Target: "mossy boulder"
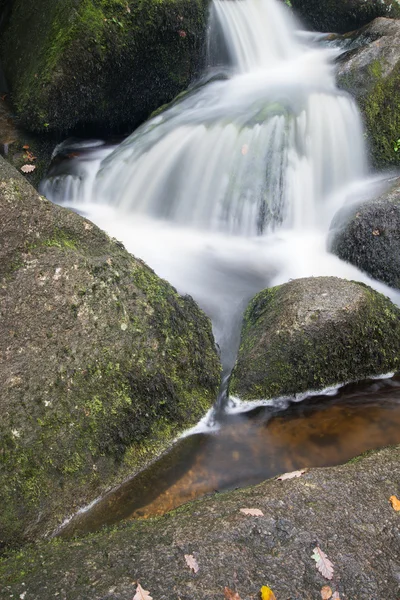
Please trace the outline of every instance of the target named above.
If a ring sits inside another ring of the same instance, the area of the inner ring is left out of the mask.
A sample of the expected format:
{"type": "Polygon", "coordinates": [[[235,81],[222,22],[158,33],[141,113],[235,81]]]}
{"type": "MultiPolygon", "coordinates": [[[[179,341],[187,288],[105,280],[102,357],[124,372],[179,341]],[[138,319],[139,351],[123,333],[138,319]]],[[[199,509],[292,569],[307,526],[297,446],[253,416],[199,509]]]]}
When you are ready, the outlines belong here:
{"type": "Polygon", "coordinates": [[[375,167],[391,167],[400,165],[400,106],[398,100],[400,85],[400,20],[395,20],[380,18],[369,25],[345,38],[346,52],[338,59],[337,74],[338,85],[354,96],[358,103],[363,115],[372,162],[375,167]]]}
{"type": "Polygon", "coordinates": [[[395,184],[378,198],[367,202],[361,205],[354,205],[341,209],[334,218],[332,222],[330,236],[330,250],[340,258],[354,265],[371,276],[395,288],[400,288],[400,180],[396,179],[395,184]]]}
{"type": "Polygon", "coordinates": [[[261,586],[269,585],[278,599],[301,600],[321,598],[320,589],[328,583],[319,572],[312,558],[313,550],[317,544],[334,564],[334,577],[329,586],[340,594],[339,598],[385,600],[398,598],[399,580],[399,516],[388,503],[390,496],[397,494],[400,477],[400,448],[396,447],[369,454],[342,466],[311,470],[299,478],[283,481],[270,480],[252,488],[215,495],[185,506],[161,518],[141,521],[68,542],[57,539],[12,554],[0,561],[0,599],[23,598],[27,600],[47,600],[58,598],[73,600],[133,600],[137,580],[157,600],[219,600],[223,598],[225,585],[234,590],[244,599],[258,599],[261,586]],[[185,554],[195,556],[200,570],[194,575],[185,562],[185,554]],[[239,509],[258,508],[263,516],[247,516],[239,509]]]}
{"type": "Polygon", "coordinates": [[[337,0],[291,0],[292,7],[305,23],[315,30],[323,32],[332,32],[343,33],[351,31],[361,27],[367,24],[377,17],[381,17],[400,18],[400,2],[397,0],[337,0]]]}
{"type": "Polygon", "coordinates": [[[28,3],[24,0],[14,0],[0,43],[0,57],[11,91],[15,109],[22,125],[34,132],[52,131],[63,133],[80,128],[108,133],[133,128],[158,107],[173,98],[186,87],[199,70],[202,64],[209,0],[56,0],[39,0],[28,3]]]}
{"type": "Polygon", "coordinates": [[[115,483],[138,471],[170,444],[177,435],[200,418],[216,399],[220,377],[220,366],[209,321],[190,297],[182,297],[165,281],[160,279],[146,264],[130,255],[119,242],[113,240],[87,220],[42,198],[7,162],[0,158],[0,220],[2,224],[0,251],[0,386],[0,546],[18,544],[47,533],[69,514],[115,483]]]}
{"type": "Polygon", "coordinates": [[[334,277],[301,278],[270,289],[263,290],[252,299],[245,313],[239,355],[229,385],[229,392],[245,400],[250,400],[293,395],[310,390],[320,390],[329,386],[399,370],[400,364],[400,310],[385,297],[363,284],[344,280],[334,277]]]}

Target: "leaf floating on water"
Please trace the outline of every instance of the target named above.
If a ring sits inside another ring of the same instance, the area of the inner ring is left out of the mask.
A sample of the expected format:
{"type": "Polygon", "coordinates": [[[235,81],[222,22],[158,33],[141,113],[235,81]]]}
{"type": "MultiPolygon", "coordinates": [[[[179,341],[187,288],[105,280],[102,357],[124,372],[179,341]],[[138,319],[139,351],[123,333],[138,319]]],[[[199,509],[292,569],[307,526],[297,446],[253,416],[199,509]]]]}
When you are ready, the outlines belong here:
{"type": "Polygon", "coordinates": [[[153,600],[148,591],[144,590],[140,584],[138,582],[137,587],[137,588],[135,596],[134,595],[133,600],[153,600]]]}
{"type": "Polygon", "coordinates": [[[264,516],[264,514],[260,509],[254,508],[241,508],[240,511],[241,512],[246,515],[255,516],[264,516]]]}
{"type": "Polygon", "coordinates": [[[262,586],[260,592],[261,596],[261,600],[276,600],[276,597],[271,589],[267,586],[262,586]]]}
{"type": "Polygon", "coordinates": [[[400,511],[400,500],[394,495],[392,495],[389,499],[390,503],[391,501],[392,506],[395,511],[400,511]]]}
{"type": "Polygon", "coordinates": [[[336,590],[333,595],[331,600],[341,600],[338,592],[336,590]]]}
{"type": "Polygon", "coordinates": [[[24,173],[29,173],[33,172],[36,168],[36,166],[34,165],[30,165],[26,164],[21,167],[21,171],[24,173]]]}
{"type": "Polygon", "coordinates": [[[321,589],[321,596],[322,600],[328,600],[332,598],[332,593],[333,595],[332,589],[328,586],[323,586],[321,589]]]}
{"type": "Polygon", "coordinates": [[[225,586],[224,591],[224,596],[226,600],[241,600],[241,599],[238,593],[233,591],[229,587],[225,586]]]}
{"type": "Polygon", "coordinates": [[[189,555],[185,554],[185,559],[188,566],[194,573],[197,573],[199,571],[199,567],[197,561],[193,556],[194,555],[189,555]]]}
{"type": "Polygon", "coordinates": [[[326,555],[318,546],[314,548],[312,557],[316,562],[316,567],[325,578],[329,580],[333,578],[333,565],[329,559],[328,559],[326,555]]]}
{"type": "Polygon", "coordinates": [[[302,475],[306,472],[306,469],[303,469],[295,471],[288,473],[286,473],[277,477],[277,480],[283,481],[289,479],[300,477],[302,475]]]}

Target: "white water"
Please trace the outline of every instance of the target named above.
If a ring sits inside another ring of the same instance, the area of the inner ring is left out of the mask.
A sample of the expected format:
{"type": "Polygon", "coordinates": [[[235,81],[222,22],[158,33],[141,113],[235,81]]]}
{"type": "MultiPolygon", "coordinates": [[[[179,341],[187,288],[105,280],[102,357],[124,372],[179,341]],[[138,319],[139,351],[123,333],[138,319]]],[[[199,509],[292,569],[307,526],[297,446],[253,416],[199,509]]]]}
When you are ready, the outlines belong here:
{"type": "Polygon", "coordinates": [[[366,180],[367,167],[361,120],[357,108],[351,99],[336,89],[332,67],[333,51],[312,46],[305,36],[296,35],[296,25],[278,0],[214,0],[211,13],[209,49],[210,81],[197,86],[157,117],[147,122],[116,148],[98,147],[85,159],[72,159],[74,175],[52,176],[43,183],[43,192],[52,200],[72,205],[123,242],[131,252],[140,257],[182,292],[191,294],[212,318],[215,334],[223,350],[224,363],[228,369],[235,357],[241,313],[250,297],[260,289],[298,277],[324,275],[334,275],[364,281],[397,300],[395,293],[326,252],[326,236],[331,218],[343,203],[363,196],[373,182],[366,180]],[[217,79],[218,67],[223,67],[223,78],[217,79]]]}

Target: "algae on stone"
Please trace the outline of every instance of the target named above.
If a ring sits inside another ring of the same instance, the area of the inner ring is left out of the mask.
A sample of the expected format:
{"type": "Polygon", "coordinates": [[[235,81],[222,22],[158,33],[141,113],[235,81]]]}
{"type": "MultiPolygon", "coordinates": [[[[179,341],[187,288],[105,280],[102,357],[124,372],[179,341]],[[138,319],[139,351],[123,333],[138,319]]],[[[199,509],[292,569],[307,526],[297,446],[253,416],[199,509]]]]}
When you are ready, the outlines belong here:
{"type": "Polygon", "coordinates": [[[201,67],[208,11],[208,0],[54,0],[37,0],[33,2],[14,0],[11,12],[0,41],[0,55],[20,122],[30,130],[35,132],[54,131],[63,133],[84,126],[88,130],[113,131],[131,129],[146,118],[153,110],[174,97],[186,87],[201,67]]]}
{"type": "Polygon", "coordinates": [[[0,219],[2,224],[0,252],[0,359],[1,363],[0,430],[0,545],[17,544],[47,532],[82,504],[94,499],[100,492],[138,470],[156,456],[183,430],[197,421],[214,402],[219,384],[220,366],[209,321],[190,297],[182,297],[165,281],[160,279],[147,265],[131,256],[118,241],[113,240],[87,220],[42,198],[11,166],[0,159],[0,219]]]}
{"type": "Polygon", "coordinates": [[[229,391],[243,400],[250,400],[292,395],[310,390],[320,390],[329,386],[399,370],[400,364],[400,310],[387,299],[364,284],[343,280],[333,277],[316,277],[295,280],[279,286],[261,291],[250,303],[245,313],[239,355],[230,380],[229,391]]]}

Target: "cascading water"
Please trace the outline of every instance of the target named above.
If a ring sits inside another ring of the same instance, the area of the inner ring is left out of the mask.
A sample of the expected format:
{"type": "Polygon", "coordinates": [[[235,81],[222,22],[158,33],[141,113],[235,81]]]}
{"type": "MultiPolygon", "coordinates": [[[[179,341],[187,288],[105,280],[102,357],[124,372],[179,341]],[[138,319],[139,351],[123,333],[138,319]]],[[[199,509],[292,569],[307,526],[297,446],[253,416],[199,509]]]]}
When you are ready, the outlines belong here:
{"type": "MultiPolygon", "coordinates": [[[[334,274],[370,282],[367,277],[325,252],[326,233],[331,217],[347,197],[349,189],[357,189],[367,173],[362,125],[358,111],[350,97],[336,89],[332,64],[334,51],[314,46],[296,32],[296,23],[278,0],[213,0],[210,17],[209,69],[204,79],[166,110],[143,125],[116,148],[98,147],[88,162],[73,160],[79,171],[69,176],[51,176],[44,182],[42,190],[51,200],[71,204],[125,243],[128,249],[145,260],[182,292],[190,293],[211,316],[227,370],[234,362],[241,313],[248,299],[261,288],[299,276],[334,274]]],[[[375,287],[389,291],[375,282],[375,287]]]]}

